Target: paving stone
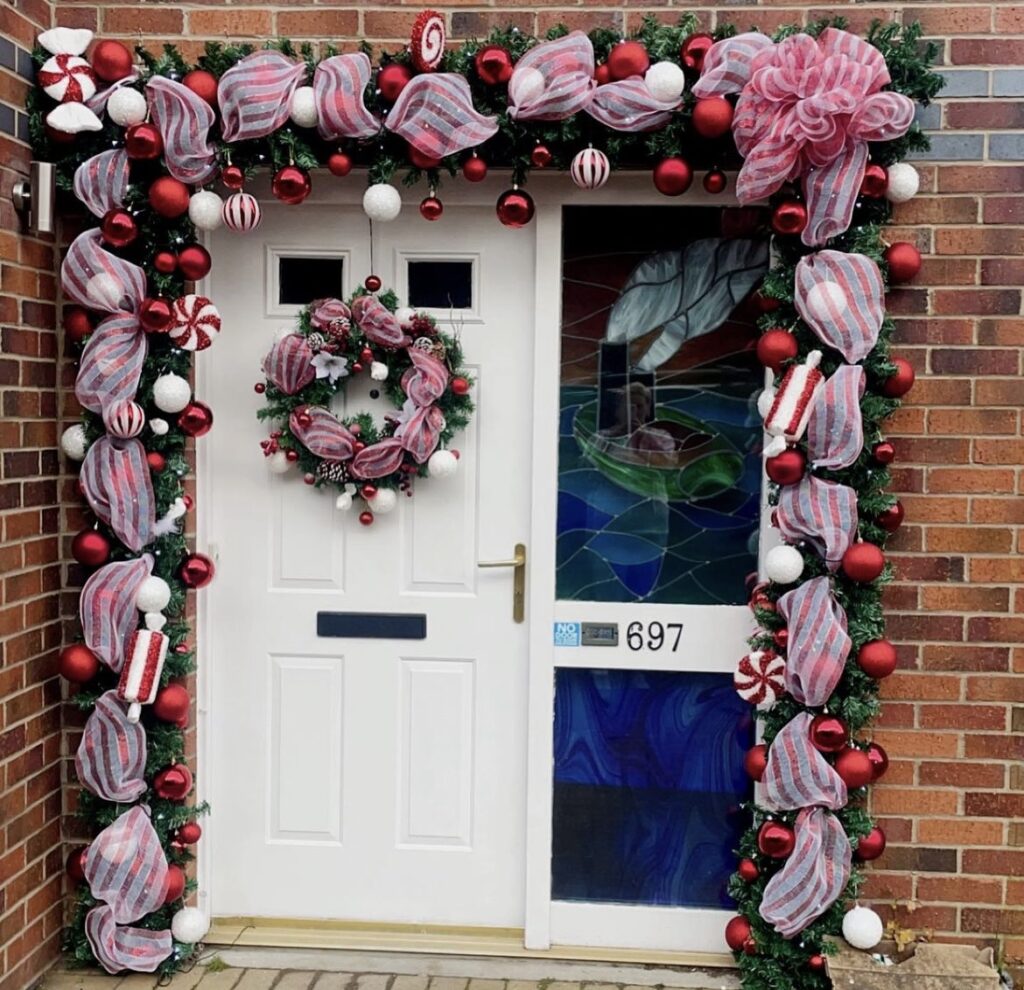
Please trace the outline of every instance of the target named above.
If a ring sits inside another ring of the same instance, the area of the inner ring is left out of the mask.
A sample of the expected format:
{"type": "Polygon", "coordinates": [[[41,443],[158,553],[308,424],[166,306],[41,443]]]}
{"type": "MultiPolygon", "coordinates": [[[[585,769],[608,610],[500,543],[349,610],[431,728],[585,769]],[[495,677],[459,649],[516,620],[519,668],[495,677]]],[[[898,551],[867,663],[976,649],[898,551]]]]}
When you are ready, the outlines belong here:
{"type": "Polygon", "coordinates": [[[506,983],[506,990],[539,990],[539,985],[536,981],[518,980],[513,980],[506,983]]]}
{"type": "Polygon", "coordinates": [[[239,981],[244,971],[240,969],[227,968],[213,972],[207,971],[197,986],[203,990],[232,990],[239,981]]]}
{"type": "Polygon", "coordinates": [[[275,990],[308,990],[316,977],[316,973],[312,971],[285,971],[275,985],[275,990]]]}
{"type": "Polygon", "coordinates": [[[575,982],[553,981],[546,984],[544,990],[581,990],[581,984],[575,982]]]}
{"type": "Polygon", "coordinates": [[[112,990],[122,982],[120,977],[107,977],[98,975],[93,971],[55,969],[47,973],[42,984],[43,990],[112,990]]]}
{"type": "Polygon", "coordinates": [[[430,978],[426,976],[397,975],[391,987],[391,990],[426,990],[430,978]]]}
{"type": "Polygon", "coordinates": [[[131,974],[123,978],[118,985],[119,989],[128,990],[153,990],[159,982],[159,977],[153,974],[139,973],[131,974]]]}
{"type": "Polygon", "coordinates": [[[206,974],[205,967],[198,965],[194,965],[191,969],[176,973],[171,977],[167,983],[161,984],[161,990],[193,990],[206,974]]]}
{"type": "MultiPolygon", "coordinates": [[[[313,987],[313,990],[346,990],[354,978],[354,974],[345,972],[324,972],[319,974],[313,987]]],[[[424,978],[424,987],[426,982],[424,978]]]]}
{"type": "Polygon", "coordinates": [[[468,983],[468,979],[463,978],[445,977],[436,977],[431,979],[430,984],[430,990],[466,990],[468,983]]]}
{"type": "Polygon", "coordinates": [[[242,976],[234,990],[268,990],[280,976],[281,971],[270,969],[249,969],[244,971],[242,976]]]}
{"type": "Polygon", "coordinates": [[[357,990],[387,990],[389,984],[393,977],[391,974],[362,974],[357,977],[356,986],[357,990]]]}
{"type": "Polygon", "coordinates": [[[468,990],[504,990],[505,985],[505,981],[496,979],[486,979],[478,978],[470,980],[468,990]]]}

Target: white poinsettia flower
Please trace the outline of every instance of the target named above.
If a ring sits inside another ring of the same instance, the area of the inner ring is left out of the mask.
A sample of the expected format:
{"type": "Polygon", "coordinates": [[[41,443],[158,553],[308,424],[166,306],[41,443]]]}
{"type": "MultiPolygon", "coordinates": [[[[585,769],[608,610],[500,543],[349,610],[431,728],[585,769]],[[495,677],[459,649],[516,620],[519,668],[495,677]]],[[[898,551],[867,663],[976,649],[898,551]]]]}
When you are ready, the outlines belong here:
{"type": "Polygon", "coordinates": [[[328,378],[332,384],[340,378],[348,376],[349,372],[346,358],[325,351],[321,351],[312,358],[311,364],[316,370],[316,379],[328,378]]]}

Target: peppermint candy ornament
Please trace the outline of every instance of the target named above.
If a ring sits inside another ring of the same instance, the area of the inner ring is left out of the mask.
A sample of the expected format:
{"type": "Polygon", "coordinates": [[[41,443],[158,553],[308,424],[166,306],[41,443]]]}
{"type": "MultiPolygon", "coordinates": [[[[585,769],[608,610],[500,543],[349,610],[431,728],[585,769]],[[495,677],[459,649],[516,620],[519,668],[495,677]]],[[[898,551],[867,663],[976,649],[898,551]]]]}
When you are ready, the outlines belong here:
{"type": "Polygon", "coordinates": [[[602,187],[606,182],[610,174],[610,164],[606,155],[601,151],[591,148],[587,148],[578,152],[572,161],[570,169],[571,176],[575,184],[580,188],[592,190],[602,187]]]}
{"type": "Polygon", "coordinates": [[[173,305],[172,323],[169,332],[170,339],[181,349],[191,351],[203,350],[210,346],[221,329],[221,318],[219,312],[208,298],[191,294],[178,298],[173,305]]]}
{"type": "Polygon", "coordinates": [[[410,51],[414,65],[421,72],[431,72],[438,68],[444,54],[446,41],[446,30],[443,16],[435,10],[425,10],[418,15],[413,26],[410,45],[410,51]]]}
{"type": "Polygon", "coordinates": [[[128,439],[136,437],[142,433],[146,423],[146,417],[142,406],[132,400],[122,400],[113,403],[104,409],[103,414],[104,425],[110,435],[119,439],[128,439]]]}
{"type": "Polygon", "coordinates": [[[80,103],[89,100],[96,92],[96,79],[93,69],[86,60],[78,55],[64,53],[53,56],[45,62],[38,72],[38,82],[48,96],[61,103],[73,102],[80,103]]]}
{"type": "Polygon", "coordinates": [[[769,651],[754,651],[740,660],[734,675],[734,685],[739,696],[752,705],[773,705],[785,692],[784,676],[785,672],[785,661],[779,656],[769,651]]]}
{"type": "Polygon", "coordinates": [[[224,225],[230,230],[237,233],[246,233],[258,227],[262,219],[262,213],[258,202],[255,197],[250,194],[242,192],[236,192],[225,200],[222,210],[224,225]]]}

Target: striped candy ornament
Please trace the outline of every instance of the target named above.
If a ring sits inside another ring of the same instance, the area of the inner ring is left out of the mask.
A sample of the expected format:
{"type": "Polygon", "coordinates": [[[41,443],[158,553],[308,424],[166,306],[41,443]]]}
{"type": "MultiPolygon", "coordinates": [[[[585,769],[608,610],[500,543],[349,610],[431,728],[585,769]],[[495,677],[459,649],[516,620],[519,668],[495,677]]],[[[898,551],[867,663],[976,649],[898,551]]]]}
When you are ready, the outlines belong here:
{"type": "Polygon", "coordinates": [[[414,65],[421,72],[432,72],[439,66],[445,50],[446,40],[446,31],[444,17],[436,11],[426,10],[420,13],[414,23],[411,36],[410,49],[414,65]]]}
{"type": "Polygon", "coordinates": [[[773,705],[785,692],[785,675],[786,663],[781,657],[770,651],[755,651],[740,660],[734,675],[734,685],[739,696],[752,705],[773,705]]]}
{"type": "Polygon", "coordinates": [[[593,190],[602,187],[608,180],[610,173],[610,164],[608,158],[602,151],[589,147],[577,153],[573,158],[570,169],[571,176],[575,184],[580,188],[593,190]]]}
{"type": "Polygon", "coordinates": [[[53,56],[45,62],[38,72],[38,81],[47,95],[59,102],[83,102],[91,98],[96,92],[96,79],[92,68],[85,59],[77,55],[62,53],[53,56]]]}
{"type": "Polygon", "coordinates": [[[140,628],[131,633],[125,651],[125,660],[117,690],[117,697],[129,704],[128,722],[138,722],[143,704],[152,704],[160,687],[160,678],[170,641],[164,633],[156,629],[140,628]]]}
{"type": "Polygon", "coordinates": [[[230,230],[237,233],[246,233],[252,231],[260,225],[262,218],[262,211],[256,198],[250,194],[243,192],[237,192],[226,199],[222,209],[222,218],[225,226],[230,230]]]}
{"type": "Polygon", "coordinates": [[[146,417],[142,406],[133,401],[125,399],[112,403],[103,410],[103,420],[108,434],[119,439],[128,439],[139,436],[145,427],[146,417]]]}
{"type": "Polygon", "coordinates": [[[774,438],[765,449],[765,456],[775,456],[786,449],[787,441],[796,441],[804,434],[811,413],[813,401],[823,382],[824,377],[818,366],[822,356],[821,351],[811,351],[803,363],[791,365],[786,371],[765,421],[765,431],[774,438]]]}
{"type": "Polygon", "coordinates": [[[187,351],[197,351],[207,349],[221,330],[221,318],[219,312],[209,299],[203,296],[189,294],[176,299],[172,308],[172,322],[169,334],[171,340],[180,348],[187,351]]]}

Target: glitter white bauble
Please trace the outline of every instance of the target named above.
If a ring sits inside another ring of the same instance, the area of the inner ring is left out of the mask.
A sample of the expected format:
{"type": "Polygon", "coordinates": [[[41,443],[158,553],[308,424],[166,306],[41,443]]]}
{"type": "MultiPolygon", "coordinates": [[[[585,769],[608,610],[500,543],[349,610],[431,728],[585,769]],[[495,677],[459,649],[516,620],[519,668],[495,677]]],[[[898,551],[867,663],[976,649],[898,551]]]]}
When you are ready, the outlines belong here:
{"type": "Polygon", "coordinates": [[[162,418],[152,418],[149,422],[149,426],[152,433],[158,436],[162,436],[167,434],[169,430],[169,424],[162,418]]]}
{"type": "Polygon", "coordinates": [[[135,89],[126,86],[115,90],[108,99],[106,107],[107,114],[111,121],[120,126],[126,127],[143,122],[147,114],[147,103],[144,95],[135,89]]]}
{"type": "Polygon", "coordinates": [[[224,203],[216,193],[206,190],[195,193],[190,197],[188,211],[189,218],[198,229],[210,232],[220,226],[223,218],[223,209],[224,203]]]}
{"type": "Polygon", "coordinates": [[[209,926],[205,914],[197,907],[186,907],[179,910],[172,916],[171,931],[174,940],[187,945],[193,945],[198,943],[206,936],[209,926]]]}
{"type": "Polygon", "coordinates": [[[587,148],[580,151],[574,156],[570,168],[570,174],[574,182],[579,188],[593,190],[600,188],[607,182],[610,174],[610,162],[604,152],[593,148],[587,148]]]}
{"type": "Polygon", "coordinates": [[[402,204],[400,193],[391,185],[387,183],[379,183],[369,186],[363,195],[363,210],[372,221],[383,222],[390,222],[397,218],[401,210],[402,204]]]}
{"type": "Polygon", "coordinates": [[[765,560],[765,572],[769,580],[782,584],[791,584],[798,580],[803,571],[804,561],[800,552],[794,547],[786,545],[781,545],[773,548],[767,553],[765,560]]]}
{"type": "Polygon", "coordinates": [[[384,514],[389,513],[396,508],[398,499],[394,490],[387,488],[380,488],[373,497],[367,500],[370,509],[376,514],[384,514]]]}
{"type": "Polygon", "coordinates": [[[386,380],[388,376],[388,366],[381,362],[374,361],[371,365],[370,372],[371,379],[375,381],[382,382],[386,380]]]}
{"type": "Polygon", "coordinates": [[[86,293],[88,298],[99,308],[109,311],[117,310],[124,294],[124,287],[121,281],[108,273],[102,272],[91,277],[86,285],[86,293]]]}
{"type": "Polygon", "coordinates": [[[336,508],[342,511],[348,511],[352,508],[353,502],[353,498],[351,494],[347,492],[342,492],[337,496],[335,504],[336,508]]]}
{"type": "Polygon", "coordinates": [[[816,320],[827,321],[844,312],[848,307],[847,296],[839,283],[832,281],[823,281],[814,285],[806,295],[805,302],[808,311],[816,320]]]}
{"type": "Polygon", "coordinates": [[[458,465],[458,459],[451,451],[445,450],[437,450],[430,457],[428,463],[428,472],[431,477],[449,477],[456,473],[458,465]]]}
{"type": "Polygon", "coordinates": [[[318,122],[318,113],[314,89],[310,86],[300,86],[294,91],[290,104],[289,112],[291,120],[298,126],[305,128],[311,128],[316,126],[318,122]]]}
{"type": "Polygon", "coordinates": [[[179,375],[169,373],[159,376],[155,381],[153,387],[153,402],[162,412],[171,413],[181,412],[192,399],[192,389],[187,380],[179,375]]]}
{"type": "Polygon", "coordinates": [[[267,466],[271,473],[276,474],[283,474],[289,471],[291,464],[288,460],[285,452],[278,450],[267,458],[267,466]]]}
{"type": "Polygon", "coordinates": [[[406,328],[410,325],[416,314],[416,310],[411,307],[399,307],[394,314],[396,319],[402,328],[406,328]]]}
{"type": "Polygon", "coordinates": [[[171,590],[166,581],[155,575],[151,575],[143,581],[136,595],[135,602],[137,609],[144,613],[163,611],[169,604],[171,597],[171,590]]]}
{"type": "Polygon", "coordinates": [[[906,162],[900,162],[888,167],[887,172],[888,180],[885,195],[888,200],[894,203],[900,203],[908,201],[916,195],[919,189],[920,177],[915,167],[906,162]]]}
{"type": "Polygon", "coordinates": [[[516,68],[509,83],[509,96],[511,101],[518,105],[528,103],[536,100],[543,94],[545,87],[545,76],[540,70],[530,67],[516,68]]]}
{"type": "Polygon", "coordinates": [[[68,458],[75,461],[83,461],[88,445],[85,430],[81,424],[76,424],[66,428],[61,437],[61,449],[68,458]]]}
{"type": "Polygon", "coordinates": [[[857,905],[845,914],[842,925],[842,934],[846,941],[855,948],[863,950],[869,950],[873,948],[881,941],[884,931],[884,927],[881,919],[877,913],[869,908],[857,905]]]}
{"type": "Polygon", "coordinates": [[[672,61],[661,61],[650,66],[644,77],[647,87],[655,99],[665,102],[672,102],[680,99],[685,87],[685,76],[682,68],[672,61]]]}

